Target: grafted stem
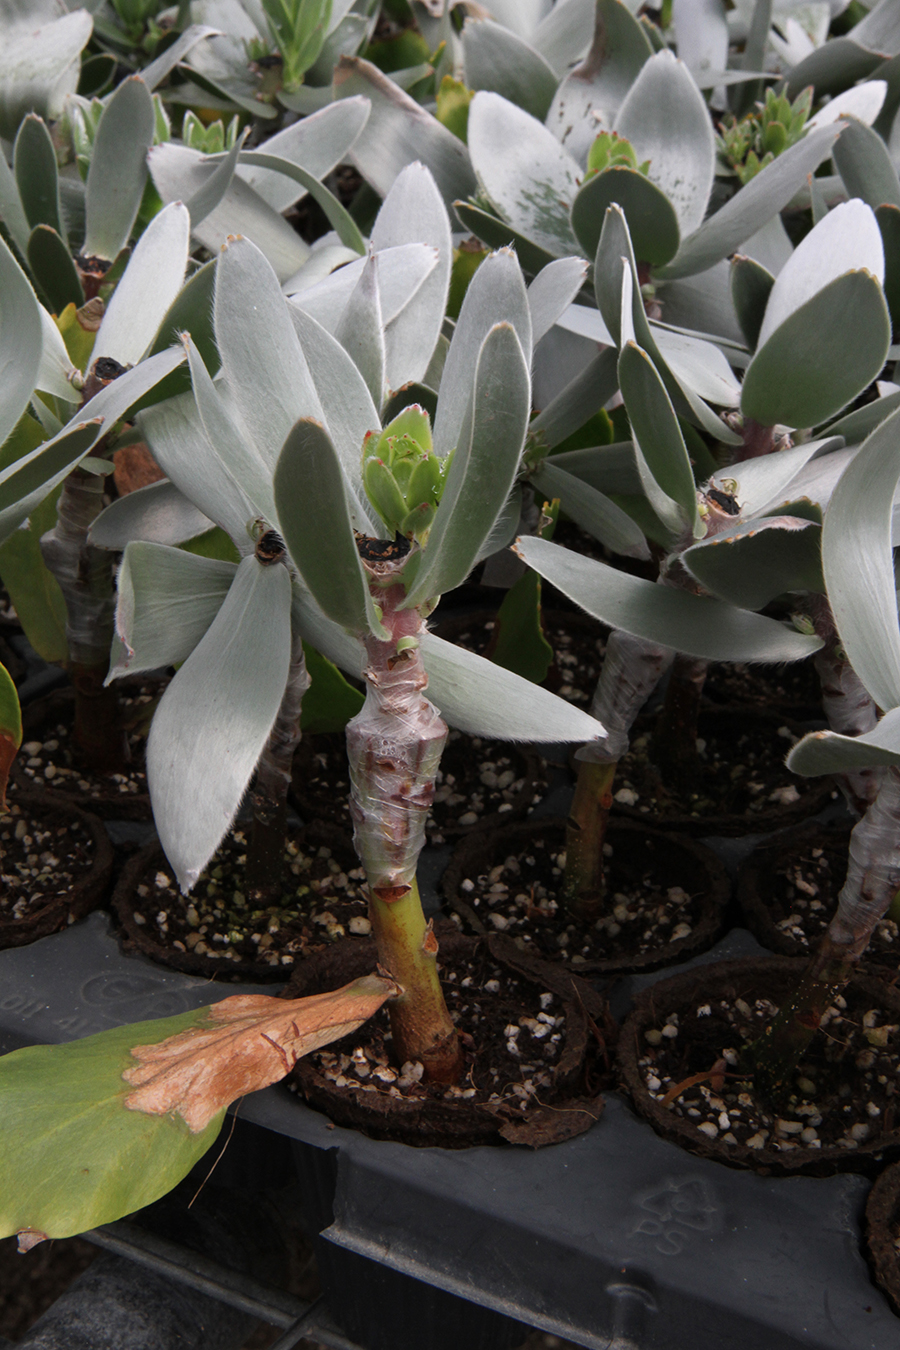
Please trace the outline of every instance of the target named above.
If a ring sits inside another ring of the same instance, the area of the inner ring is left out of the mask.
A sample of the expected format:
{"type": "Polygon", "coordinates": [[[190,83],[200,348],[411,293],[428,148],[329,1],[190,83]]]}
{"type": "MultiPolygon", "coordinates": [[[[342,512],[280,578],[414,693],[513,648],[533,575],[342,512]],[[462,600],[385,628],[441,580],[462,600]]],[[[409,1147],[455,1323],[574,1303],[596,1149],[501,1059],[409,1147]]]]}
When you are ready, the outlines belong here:
{"type": "Polygon", "coordinates": [[[566,906],[573,915],[586,921],[597,918],[604,908],[603,847],[612,800],[612,787],[619,759],[628,751],[630,730],[637,715],[675,654],[670,650],[615,630],[610,636],[590,713],[606,727],[606,739],[578,751],[578,778],[567,829],[566,863],[563,890],[566,906]]]}
{"type": "Polygon", "coordinates": [[[459,1078],[463,1065],[458,1039],[441,991],[436,960],[439,945],[423,915],[416,879],[416,866],[423,843],[426,815],[433,799],[435,778],[448,731],[436,708],[424,696],[427,680],[417,640],[424,626],[418,610],[398,610],[406,591],[395,578],[401,563],[365,561],[373,596],[381,609],[390,640],[367,636],[366,700],[360,713],[346,726],[355,845],[367,875],[370,897],[370,915],[381,965],[404,987],[404,994],[389,1009],[395,1051],[400,1062],[419,1060],[429,1079],[452,1082],[459,1078]]]}
{"type": "Polygon", "coordinates": [[[757,1088],[766,1095],[776,1097],[783,1091],[819,1026],[824,1012],[851,978],[877,924],[889,908],[900,890],[900,769],[887,769],[875,801],[852,831],[847,878],[839,898],[837,912],[797,988],[747,1054],[757,1088]]]}
{"type": "Polygon", "coordinates": [[[674,659],[662,709],[657,719],[649,748],[649,757],[658,768],[666,787],[683,790],[695,781],[698,768],[697,739],[699,715],[708,662],[679,653],[674,659]]]}

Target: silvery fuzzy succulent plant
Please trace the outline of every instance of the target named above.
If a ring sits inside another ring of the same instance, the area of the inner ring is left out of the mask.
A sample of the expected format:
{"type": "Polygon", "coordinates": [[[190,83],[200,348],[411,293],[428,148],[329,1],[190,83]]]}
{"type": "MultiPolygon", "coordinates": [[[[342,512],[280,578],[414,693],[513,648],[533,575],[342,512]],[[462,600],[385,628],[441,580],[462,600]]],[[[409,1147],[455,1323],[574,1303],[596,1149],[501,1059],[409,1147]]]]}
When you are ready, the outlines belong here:
{"type": "Polygon", "coordinates": [[[287,302],[268,263],[249,241],[234,241],[217,262],[214,326],[222,374],[213,382],[190,341],[187,345],[195,392],[149,410],[140,426],[172,483],[133,494],[109,510],[94,538],[114,544],[139,527],[146,532],[180,488],[182,514],[201,511],[228,530],[243,557],[238,566],[197,558],[156,543],[129,543],[120,575],[119,629],[125,649],[121,670],[185,660],[157,708],[147,747],[148,780],[160,837],[183,887],[192,885],[233,818],[256,765],[295,717],[304,679],[296,651],[301,634],[354,673],[367,675],[367,702],[348,730],[357,843],[368,876],[382,961],[395,967],[408,996],[395,1017],[397,1042],[439,1076],[455,1073],[459,1056],[436,979],[434,951],[415,888],[416,863],[446,727],[437,708],[461,728],[498,736],[580,740],[602,730],[590,718],[528,682],[427,634],[423,620],[444,590],[460,584],[499,528],[510,537],[503,511],[517,474],[530,409],[531,314],[521,272],[508,252],[487,259],[472,284],[444,360],[432,429],[424,411],[408,407],[382,431],[380,413],[398,387],[424,375],[439,337],[449,277],[450,225],[432,182],[421,166],[410,166],[384,204],[372,237],[383,244],[350,276],[329,278],[328,306],[335,336],[298,303],[287,302]],[[429,240],[427,266],[412,269],[414,293],[389,263],[411,234],[429,240]],[[387,258],[382,309],[381,258],[387,258]],[[438,707],[422,696],[426,683],[438,707]]]}
{"type": "Polygon", "coordinates": [[[184,360],[183,350],[169,345],[174,334],[166,326],[167,313],[181,290],[188,257],[189,218],[183,205],[173,205],[159,214],[141,238],[95,333],[83,335],[90,362],[82,372],[76,369],[54,320],[40,306],[28,282],[5,245],[1,246],[3,342],[7,378],[0,435],[3,439],[3,466],[0,470],[0,538],[6,540],[32,516],[36,529],[48,530],[42,539],[32,532],[27,549],[4,550],[3,571],[14,594],[20,581],[26,596],[42,589],[24,572],[47,565],[59,586],[66,613],[64,648],[46,653],[67,662],[76,692],[76,743],[85,766],[107,771],[120,768],[126,751],[112,701],[101,693],[108,666],[115,596],[111,556],[87,547],[87,530],[102,508],[104,478],[113,468],[107,456],[110,434],[136,403],[162,395],[161,384],[184,360]],[[55,515],[39,509],[59,489],[55,515]]]}
{"type": "Polygon", "coordinates": [[[91,37],[92,17],[85,7],[61,14],[53,0],[37,0],[27,6],[6,6],[0,16],[0,136],[12,140],[22,120],[28,113],[54,118],[61,112],[65,98],[77,88],[80,71],[80,56],[91,37]]]}
{"type": "Polygon", "coordinates": [[[216,252],[231,235],[240,234],[252,240],[262,250],[284,284],[309,284],[310,272],[302,272],[311,261],[314,279],[365,252],[365,240],[344,208],[321,180],[345,159],[365,126],[369,113],[369,101],[357,98],[330,105],[272,135],[258,151],[244,150],[243,137],[235,139],[227,152],[211,153],[173,141],[155,146],[147,159],[154,184],[164,202],[185,201],[190,209],[192,237],[211,252],[216,252]],[[323,209],[335,233],[312,250],[282,215],[310,193],[323,209]]]}
{"type": "Polygon", "coordinates": [[[900,855],[896,846],[900,812],[900,741],[897,731],[900,702],[900,636],[893,548],[895,536],[893,504],[900,475],[897,453],[898,414],[896,410],[873,431],[844,470],[826,510],[822,542],[822,567],[841,654],[847,669],[846,690],[849,700],[871,713],[867,725],[847,733],[833,730],[808,733],[789,753],[787,765],[799,774],[873,775],[873,799],[852,832],[847,876],[839,897],[837,911],[798,988],[754,1051],[765,1081],[777,1088],[796,1064],[822,1014],[852,974],[876,926],[900,894],[900,855]]]}
{"type": "Polygon", "coordinates": [[[202,41],[195,41],[179,58],[180,71],[187,81],[173,85],[169,93],[173,100],[202,107],[211,94],[220,104],[243,110],[256,119],[273,120],[283,108],[308,115],[331,101],[330,79],[335,62],[343,55],[354,55],[371,37],[377,18],[376,0],[242,0],[236,4],[220,0],[191,0],[190,13],[194,26],[203,26],[202,41]]]}

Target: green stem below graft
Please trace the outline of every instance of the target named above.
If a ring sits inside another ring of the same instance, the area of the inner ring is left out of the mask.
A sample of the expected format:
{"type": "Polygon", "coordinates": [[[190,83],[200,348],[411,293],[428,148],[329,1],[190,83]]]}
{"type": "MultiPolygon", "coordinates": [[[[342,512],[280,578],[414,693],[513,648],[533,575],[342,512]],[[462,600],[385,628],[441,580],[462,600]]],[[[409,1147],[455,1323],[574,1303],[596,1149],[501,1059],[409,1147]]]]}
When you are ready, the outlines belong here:
{"type": "Polygon", "coordinates": [[[617,762],[583,762],[579,762],[577,782],[566,828],[566,860],[564,894],[566,907],[572,917],[584,922],[590,922],[601,916],[604,906],[603,847],[612,801],[612,788],[617,768],[617,762]]]}
{"type": "Polygon", "coordinates": [[[389,1006],[389,1014],[397,1062],[418,1061],[423,1064],[426,1078],[432,1081],[453,1082],[460,1076],[463,1065],[458,1038],[441,990],[437,967],[438,943],[433,933],[431,922],[425,920],[417,883],[414,877],[412,885],[371,889],[369,911],[377,946],[379,963],[403,987],[404,993],[389,1006]]]}

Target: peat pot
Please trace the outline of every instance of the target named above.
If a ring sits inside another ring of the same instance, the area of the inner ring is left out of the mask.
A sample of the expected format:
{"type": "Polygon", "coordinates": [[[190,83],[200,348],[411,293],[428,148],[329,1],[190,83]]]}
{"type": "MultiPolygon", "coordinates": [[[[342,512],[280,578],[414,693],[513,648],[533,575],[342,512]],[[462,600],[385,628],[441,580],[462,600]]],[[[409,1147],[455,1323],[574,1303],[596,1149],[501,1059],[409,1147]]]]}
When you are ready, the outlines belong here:
{"type": "MultiPolygon", "coordinates": [[[[261,1160],[291,1143],[303,1183],[303,1223],[315,1238],[331,1315],[363,1346],[399,1350],[443,1349],[442,1334],[490,1350],[504,1350],[524,1338],[522,1326],[534,1326],[595,1350],[614,1344],[640,1350],[897,1350],[900,1320],[871,1281],[862,1253],[862,1213],[870,1182],[861,1175],[779,1178],[721,1166],[664,1140],[615,1092],[606,1093],[604,1114],[587,1131],[547,1149],[483,1145],[451,1150],[381,1141],[331,1123],[282,1084],[242,1100],[238,1118],[256,1131],[261,1160]]],[[[99,912],[28,947],[0,951],[0,1050],[86,1035],[117,1024],[173,1014],[230,994],[235,986],[164,969],[139,955],[121,953],[106,914],[99,912]]],[[[755,946],[747,934],[733,934],[708,956],[733,956],[755,946]]],[[[621,981],[618,992],[652,984],[659,976],[649,974],[621,981]]],[[[272,992],[273,986],[244,985],[251,992],[272,992]]]]}

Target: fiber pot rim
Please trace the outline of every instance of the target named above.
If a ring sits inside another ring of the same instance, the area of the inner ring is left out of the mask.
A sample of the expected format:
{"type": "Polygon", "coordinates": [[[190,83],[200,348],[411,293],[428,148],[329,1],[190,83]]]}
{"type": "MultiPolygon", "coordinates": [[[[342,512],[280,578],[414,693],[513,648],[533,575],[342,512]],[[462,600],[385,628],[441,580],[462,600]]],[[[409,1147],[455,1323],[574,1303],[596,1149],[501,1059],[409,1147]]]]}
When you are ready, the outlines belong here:
{"type": "MultiPolygon", "coordinates": [[[[693,1000],[706,1003],[734,985],[751,981],[746,991],[759,998],[759,979],[769,976],[793,981],[802,974],[809,959],[773,956],[765,958],[742,958],[697,967],[653,984],[636,997],[633,1009],[622,1026],[618,1040],[617,1061],[620,1083],[639,1115],[653,1126],[657,1133],[691,1153],[731,1166],[779,1176],[831,1176],[844,1170],[874,1174],[886,1154],[890,1158],[900,1154],[900,1123],[882,1139],[862,1143],[853,1151],[836,1147],[813,1149],[797,1148],[783,1153],[768,1148],[750,1149],[741,1144],[729,1145],[710,1138],[691,1123],[662,1106],[646,1089],[638,1062],[643,1052],[643,1030],[674,1012],[684,1012],[693,1000]]],[[[850,983],[890,1008],[900,1023],[900,991],[871,975],[856,974],[850,983]]]]}
{"type": "MultiPolygon", "coordinates": [[[[701,918],[688,936],[631,958],[614,958],[573,963],[569,960],[558,962],[561,967],[581,975],[604,976],[648,972],[690,959],[711,947],[721,934],[732,889],[726,868],[712,850],[699,841],[647,825],[644,817],[634,821],[610,818],[606,834],[612,842],[618,836],[653,836],[668,848],[686,854],[697,868],[707,873],[710,885],[702,906],[701,918]]],[[[459,893],[463,877],[473,870],[472,862],[497,847],[497,855],[504,840],[524,840],[553,830],[561,832],[564,845],[566,821],[563,817],[539,817],[510,824],[463,841],[458,845],[440,882],[440,889],[447,904],[479,932],[486,933],[485,926],[459,893]]],[[[503,856],[521,851],[524,844],[506,848],[503,856]]]]}
{"type": "Polygon", "coordinates": [[[75,882],[66,897],[56,897],[27,919],[21,921],[0,919],[0,949],[24,946],[65,928],[71,915],[77,920],[99,906],[104,900],[112,874],[114,859],[113,847],[102,820],[97,816],[53,793],[36,788],[17,787],[8,798],[9,804],[41,812],[54,813],[79,820],[89,832],[94,846],[93,859],[81,879],[75,882]]]}
{"type": "Polygon", "coordinates": [[[885,1295],[895,1312],[900,1316],[900,1257],[890,1233],[890,1225],[900,1219],[900,1164],[894,1164],[886,1169],[877,1179],[868,1196],[865,1214],[865,1244],[876,1283],[885,1295]]]}
{"type": "MultiPolygon", "coordinates": [[[[566,1017],[565,1040],[554,1074],[553,1101],[525,1111],[514,1122],[489,1106],[461,1099],[441,1100],[396,1097],[341,1088],[325,1078],[308,1057],[299,1060],[289,1076],[306,1103],[341,1126],[356,1129],[374,1139],[392,1140],[420,1147],[464,1148],[482,1144],[514,1143],[536,1148],[576,1136],[594,1125],[603,1111],[603,1099],[584,1082],[603,1047],[601,1027],[607,1022],[605,1001],[586,981],[519,950],[502,934],[478,938],[463,935],[447,920],[439,928],[440,965],[474,954],[481,943],[486,946],[491,959],[515,975],[554,993],[562,1002],[566,1017]]],[[[335,988],[377,968],[375,942],[366,938],[344,951],[344,943],[315,955],[298,966],[280,997],[294,998],[335,988]]]]}
{"type": "MultiPolygon", "coordinates": [[[[847,855],[852,826],[829,827],[815,821],[807,821],[799,828],[789,828],[758,844],[741,866],[737,877],[736,897],[747,926],[763,947],[778,955],[808,958],[812,950],[777,928],[764,897],[771,892],[773,873],[778,866],[809,847],[833,848],[847,855]]],[[[881,978],[896,974],[900,950],[894,954],[877,949],[871,944],[860,960],[859,969],[881,978]]]]}

